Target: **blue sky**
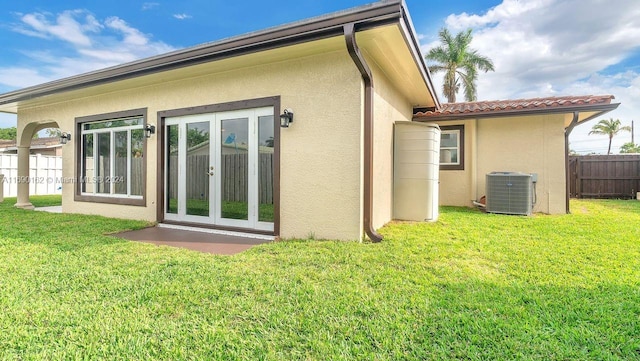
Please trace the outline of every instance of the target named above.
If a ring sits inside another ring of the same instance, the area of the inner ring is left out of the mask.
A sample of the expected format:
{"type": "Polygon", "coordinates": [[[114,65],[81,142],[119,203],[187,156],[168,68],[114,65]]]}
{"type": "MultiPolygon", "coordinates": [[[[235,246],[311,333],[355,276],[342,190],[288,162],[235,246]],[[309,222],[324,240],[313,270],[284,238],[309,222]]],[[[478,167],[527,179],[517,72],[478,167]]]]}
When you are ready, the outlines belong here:
{"type": "MultiPolygon", "coordinates": [[[[405,0],[424,51],[437,43],[437,30],[445,26],[453,31],[474,28],[473,48],[493,59],[496,66],[496,72],[480,75],[478,86],[480,100],[527,98],[561,95],[613,94],[621,105],[619,109],[604,116],[621,119],[625,125],[636,119],[636,143],[640,141],[640,3],[636,0],[490,0],[440,1],[405,0]]],[[[165,1],[66,1],[27,0],[11,2],[4,1],[0,15],[0,93],[173,50],[307,18],[368,3],[371,0],[311,1],[269,0],[236,2],[201,0],[165,1]]],[[[571,138],[571,147],[580,152],[606,152],[606,139],[587,135],[592,123],[576,128],[571,138]]],[[[15,126],[15,115],[0,114],[0,127],[15,126]]],[[[630,135],[622,135],[614,141],[614,149],[630,139],[630,135]]],[[[433,80],[440,85],[440,76],[436,74],[433,80]]]]}

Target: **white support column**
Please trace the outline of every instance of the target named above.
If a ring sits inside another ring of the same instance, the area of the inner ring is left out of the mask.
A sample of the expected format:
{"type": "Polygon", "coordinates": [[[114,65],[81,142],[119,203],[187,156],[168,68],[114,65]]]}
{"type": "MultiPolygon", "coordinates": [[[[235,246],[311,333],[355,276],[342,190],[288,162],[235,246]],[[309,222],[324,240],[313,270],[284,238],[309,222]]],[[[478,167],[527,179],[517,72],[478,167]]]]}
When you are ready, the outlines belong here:
{"type": "Polygon", "coordinates": [[[30,146],[18,146],[18,167],[17,198],[17,202],[15,205],[16,208],[29,209],[34,209],[34,206],[30,203],[29,196],[29,170],[30,146]]]}

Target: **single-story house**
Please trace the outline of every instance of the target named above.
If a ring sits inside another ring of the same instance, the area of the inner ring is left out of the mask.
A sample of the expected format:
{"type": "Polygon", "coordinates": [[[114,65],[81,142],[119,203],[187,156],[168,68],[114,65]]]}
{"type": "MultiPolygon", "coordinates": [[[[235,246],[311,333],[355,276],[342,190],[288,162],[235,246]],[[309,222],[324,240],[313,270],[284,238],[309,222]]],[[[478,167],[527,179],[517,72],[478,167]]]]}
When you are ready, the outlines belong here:
{"type": "Polygon", "coordinates": [[[444,104],[438,110],[418,110],[414,116],[413,121],[439,124],[442,132],[440,167],[440,205],[469,206],[486,194],[486,175],[492,172],[510,172],[536,174],[538,178],[535,191],[537,197],[532,211],[550,214],[569,213],[567,169],[568,165],[568,137],[574,127],[616,108],[620,104],[612,103],[613,95],[598,96],[568,96],[527,99],[444,104]],[[454,156],[445,158],[445,154],[454,156]]]}
{"type": "MultiPolygon", "coordinates": [[[[31,140],[30,149],[30,154],[38,154],[46,156],[62,156],[62,145],[59,137],[43,137],[41,138],[35,138],[31,140]]],[[[16,140],[0,140],[0,154],[17,154],[18,149],[16,140]]]]}
{"type": "MultiPolygon", "coordinates": [[[[510,169],[538,173],[544,198],[536,207],[541,212],[563,212],[566,198],[564,158],[567,131],[582,121],[613,108],[610,97],[594,103],[583,102],[572,107],[549,106],[550,112],[493,108],[482,114],[480,103],[468,104],[472,112],[439,102],[405,4],[401,1],[382,1],[352,9],[173,52],[0,95],[0,110],[18,115],[19,175],[28,175],[29,142],[35,131],[56,126],[68,135],[68,144],[63,147],[63,212],[91,214],[149,220],[163,223],[262,233],[284,238],[303,237],[355,240],[366,236],[375,241],[382,239],[375,230],[394,218],[394,124],[438,123],[444,129],[446,162],[441,173],[441,203],[466,205],[482,191],[481,172],[510,169]],[[521,168],[518,159],[532,164],[521,168]]],[[[20,185],[16,207],[31,208],[27,185],[20,185]]],[[[427,200],[405,197],[404,202],[423,202],[427,200]]]]}

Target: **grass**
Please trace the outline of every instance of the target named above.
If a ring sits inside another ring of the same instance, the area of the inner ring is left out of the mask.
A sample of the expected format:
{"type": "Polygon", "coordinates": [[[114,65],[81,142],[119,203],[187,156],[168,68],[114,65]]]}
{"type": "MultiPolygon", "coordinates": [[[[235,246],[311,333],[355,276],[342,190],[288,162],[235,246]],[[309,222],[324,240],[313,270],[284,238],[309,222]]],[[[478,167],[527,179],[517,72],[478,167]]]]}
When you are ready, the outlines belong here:
{"type": "Polygon", "coordinates": [[[142,227],[146,223],[78,215],[49,214],[16,210],[7,199],[0,209],[0,359],[107,359],[382,360],[574,360],[640,360],[640,201],[573,201],[574,215],[525,217],[482,214],[470,209],[444,208],[438,223],[393,223],[380,230],[386,240],[379,244],[347,242],[293,240],[262,245],[235,256],[215,256],[179,249],[129,242],[103,234],[142,227]]]}

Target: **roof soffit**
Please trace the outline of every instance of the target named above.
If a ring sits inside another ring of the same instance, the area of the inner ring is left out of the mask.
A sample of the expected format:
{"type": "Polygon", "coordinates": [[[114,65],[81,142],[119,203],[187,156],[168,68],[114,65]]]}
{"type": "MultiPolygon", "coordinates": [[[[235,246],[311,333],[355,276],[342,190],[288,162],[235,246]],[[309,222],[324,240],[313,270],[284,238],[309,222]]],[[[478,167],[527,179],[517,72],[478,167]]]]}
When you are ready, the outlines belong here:
{"type": "MultiPolygon", "coordinates": [[[[370,29],[356,33],[356,38],[359,46],[370,60],[374,61],[401,93],[415,106],[434,107],[435,103],[434,97],[431,93],[423,74],[420,70],[421,65],[417,64],[402,32],[402,27],[398,24],[392,24],[386,26],[370,29]]],[[[373,80],[375,85],[375,76],[373,80]]]]}

